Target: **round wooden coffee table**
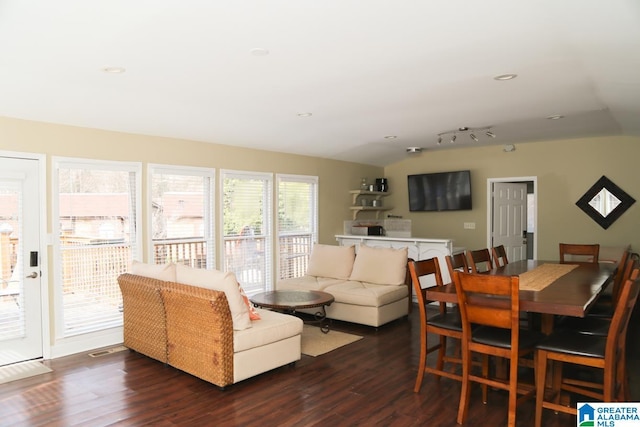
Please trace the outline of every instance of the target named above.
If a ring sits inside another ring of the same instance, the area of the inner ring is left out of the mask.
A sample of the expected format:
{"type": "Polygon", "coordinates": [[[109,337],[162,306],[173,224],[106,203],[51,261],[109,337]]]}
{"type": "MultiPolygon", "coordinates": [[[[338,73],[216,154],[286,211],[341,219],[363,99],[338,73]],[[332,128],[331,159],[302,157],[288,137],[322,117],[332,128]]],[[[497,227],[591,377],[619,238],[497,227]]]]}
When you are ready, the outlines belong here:
{"type": "Polygon", "coordinates": [[[322,325],[320,327],[323,333],[329,333],[329,324],[326,320],[326,312],[325,307],[331,305],[334,301],[334,297],[330,294],[325,292],[317,291],[281,290],[258,293],[249,299],[257,307],[271,309],[294,315],[299,309],[318,308],[321,310],[313,314],[314,318],[313,323],[318,323],[322,325]]]}

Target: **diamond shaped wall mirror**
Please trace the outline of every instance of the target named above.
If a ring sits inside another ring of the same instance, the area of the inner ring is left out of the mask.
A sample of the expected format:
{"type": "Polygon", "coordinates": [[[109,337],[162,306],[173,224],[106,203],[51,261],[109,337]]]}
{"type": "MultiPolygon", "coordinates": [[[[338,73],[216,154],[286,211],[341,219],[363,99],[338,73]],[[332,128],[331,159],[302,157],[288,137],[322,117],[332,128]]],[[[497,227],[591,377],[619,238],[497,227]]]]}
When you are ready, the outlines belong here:
{"type": "Polygon", "coordinates": [[[606,177],[602,176],[575,204],[581,209],[603,228],[606,229],[612,224],[630,207],[635,203],[635,199],[629,195],[606,177]]]}

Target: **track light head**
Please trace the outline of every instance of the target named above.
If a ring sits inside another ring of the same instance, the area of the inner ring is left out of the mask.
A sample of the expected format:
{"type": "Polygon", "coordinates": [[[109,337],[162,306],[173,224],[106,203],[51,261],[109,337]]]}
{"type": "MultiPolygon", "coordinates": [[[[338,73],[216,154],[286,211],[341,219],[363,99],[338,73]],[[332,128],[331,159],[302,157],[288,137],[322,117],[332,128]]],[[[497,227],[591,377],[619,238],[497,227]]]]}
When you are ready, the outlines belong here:
{"type": "Polygon", "coordinates": [[[464,133],[468,132],[469,138],[475,142],[480,142],[480,139],[485,135],[491,138],[496,138],[496,135],[491,131],[492,127],[491,126],[477,127],[473,127],[463,126],[456,129],[443,132],[437,134],[437,144],[440,145],[442,141],[448,139],[450,144],[455,143],[458,133],[464,133]]]}

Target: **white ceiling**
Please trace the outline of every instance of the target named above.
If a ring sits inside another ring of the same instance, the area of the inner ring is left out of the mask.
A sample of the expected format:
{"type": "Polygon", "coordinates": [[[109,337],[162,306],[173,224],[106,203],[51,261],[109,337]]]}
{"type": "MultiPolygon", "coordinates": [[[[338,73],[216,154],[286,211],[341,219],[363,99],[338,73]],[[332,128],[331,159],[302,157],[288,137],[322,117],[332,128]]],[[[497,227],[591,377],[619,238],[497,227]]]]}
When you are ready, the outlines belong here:
{"type": "Polygon", "coordinates": [[[512,143],[602,135],[640,135],[640,2],[636,0],[485,0],[481,2],[470,0],[246,0],[240,1],[188,0],[0,0],[0,115],[56,123],[302,154],[385,166],[405,157],[409,145],[437,150],[452,147],[448,140],[438,147],[436,134],[461,127],[491,127],[497,138],[493,140],[478,132],[479,143],[461,133],[453,146],[512,143]],[[112,75],[101,70],[106,67],[125,67],[126,73],[112,75]],[[495,81],[494,75],[518,73],[515,80],[495,81]],[[255,47],[269,50],[267,55],[253,55],[255,47]],[[545,119],[555,113],[566,117],[560,120],[545,119]]]}

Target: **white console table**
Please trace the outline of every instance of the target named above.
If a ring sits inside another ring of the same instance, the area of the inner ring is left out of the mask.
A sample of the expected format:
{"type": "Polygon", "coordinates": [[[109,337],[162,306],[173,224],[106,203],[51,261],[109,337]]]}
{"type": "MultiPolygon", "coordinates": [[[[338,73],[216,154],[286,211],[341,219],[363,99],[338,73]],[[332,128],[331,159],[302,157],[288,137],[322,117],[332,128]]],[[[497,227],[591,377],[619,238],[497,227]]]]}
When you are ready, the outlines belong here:
{"type": "MultiPolygon", "coordinates": [[[[454,248],[452,239],[403,238],[398,238],[378,236],[336,235],[336,239],[341,246],[346,246],[355,245],[357,251],[361,243],[371,247],[379,247],[394,248],[398,249],[406,247],[408,250],[408,257],[417,261],[430,258],[437,257],[439,261],[443,282],[446,284],[451,282],[451,278],[449,274],[445,258],[447,256],[464,251],[464,248],[454,248]]],[[[425,280],[421,282],[422,287],[434,286],[435,282],[432,278],[428,278],[432,280],[425,280]]]]}

